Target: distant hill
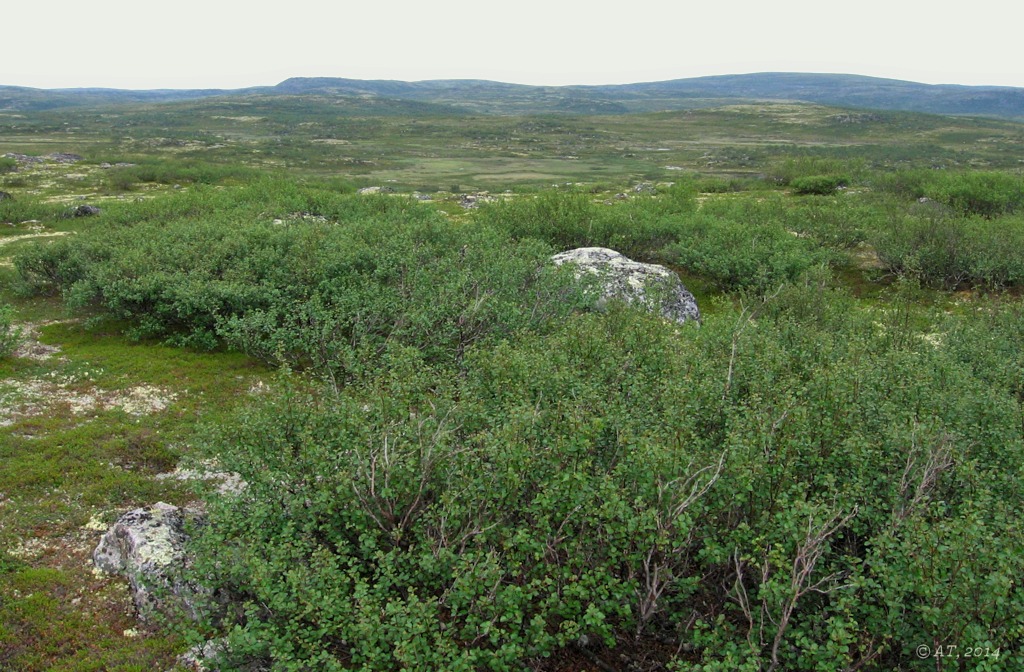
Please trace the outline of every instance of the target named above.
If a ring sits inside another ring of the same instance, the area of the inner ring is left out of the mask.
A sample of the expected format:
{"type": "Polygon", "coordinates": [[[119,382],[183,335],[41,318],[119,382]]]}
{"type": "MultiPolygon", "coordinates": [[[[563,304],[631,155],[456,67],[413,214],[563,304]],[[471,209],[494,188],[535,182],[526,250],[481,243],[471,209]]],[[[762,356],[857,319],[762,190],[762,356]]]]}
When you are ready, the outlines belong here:
{"type": "Polygon", "coordinates": [[[27,111],[82,106],[152,103],[257,94],[271,96],[323,96],[408,101],[453,107],[478,114],[517,114],[534,113],[605,114],[688,109],[741,102],[790,100],[836,106],[886,110],[901,110],[939,114],[999,117],[1024,121],[1024,88],[980,86],[936,85],[854,75],[799,73],[761,73],[715,76],[644,83],[596,86],[531,86],[479,80],[434,80],[417,82],[294,77],[272,86],[232,90],[164,90],[134,91],[110,89],[67,89],[51,90],[0,86],[0,110],[27,111]]]}
{"type": "Polygon", "coordinates": [[[638,106],[645,100],[668,100],[691,97],[791,100],[836,106],[960,115],[980,115],[1024,119],[1024,88],[984,86],[932,85],[898,80],[852,75],[789,73],[760,73],[743,75],[728,75],[614,86],[590,87],[611,98],[620,97],[638,106]]]}
{"type": "Polygon", "coordinates": [[[188,90],[167,89],[153,90],[132,90],[93,88],[65,89],[38,89],[26,87],[0,86],[0,110],[17,111],[35,111],[71,107],[99,107],[122,104],[154,103],[187,100],[226,95],[235,95],[250,91],[246,89],[232,90],[200,89],[188,90]]]}

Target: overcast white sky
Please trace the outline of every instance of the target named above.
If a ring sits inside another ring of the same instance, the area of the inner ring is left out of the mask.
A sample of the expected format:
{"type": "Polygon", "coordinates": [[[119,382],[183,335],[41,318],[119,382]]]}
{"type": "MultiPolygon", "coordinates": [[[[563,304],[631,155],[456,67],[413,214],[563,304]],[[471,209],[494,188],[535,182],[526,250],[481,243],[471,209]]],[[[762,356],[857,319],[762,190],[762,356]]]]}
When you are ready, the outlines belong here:
{"type": "Polygon", "coordinates": [[[178,0],[161,4],[123,0],[29,0],[4,4],[0,44],[0,84],[48,88],[72,87],[159,88],[234,88],[273,84],[292,76],[324,76],[415,81],[429,79],[470,78],[529,84],[605,84],[664,80],[709,75],[772,71],[850,73],[923,82],[1024,87],[1024,51],[1019,33],[1024,22],[1024,4],[1017,0],[975,0],[959,3],[912,0],[857,0],[849,3],[824,0],[657,0],[626,2],[543,0],[450,0],[349,2],[345,0],[294,0],[272,3],[214,0],[178,0]]]}

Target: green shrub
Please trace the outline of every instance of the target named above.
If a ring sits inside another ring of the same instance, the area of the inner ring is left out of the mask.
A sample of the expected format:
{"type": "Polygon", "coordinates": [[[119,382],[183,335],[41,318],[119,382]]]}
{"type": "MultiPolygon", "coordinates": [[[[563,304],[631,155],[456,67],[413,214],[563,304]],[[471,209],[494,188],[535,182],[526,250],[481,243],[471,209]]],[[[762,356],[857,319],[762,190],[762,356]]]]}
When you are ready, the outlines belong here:
{"type": "Polygon", "coordinates": [[[236,184],[254,181],[261,176],[261,172],[254,168],[237,164],[221,164],[191,159],[181,159],[173,161],[161,161],[147,160],[137,165],[116,167],[107,171],[107,182],[111,187],[121,190],[131,190],[141,183],[149,183],[170,185],[177,184],[236,184]]]}
{"type": "Polygon", "coordinates": [[[66,207],[59,204],[43,203],[34,198],[19,196],[13,198],[7,198],[0,200],[0,223],[6,223],[17,224],[31,220],[42,222],[52,221],[65,211],[66,207]]]}
{"type": "Polygon", "coordinates": [[[907,200],[916,200],[925,196],[926,190],[926,185],[929,181],[931,172],[919,169],[917,170],[903,170],[887,173],[878,173],[872,176],[871,183],[876,190],[882,193],[888,193],[907,200]]]}
{"type": "Polygon", "coordinates": [[[19,346],[22,340],[22,329],[13,323],[14,311],[12,307],[8,305],[0,304],[0,359],[4,358],[12,354],[19,346]]]}
{"type": "Polygon", "coordinates": [[[1024,176],[993,172],[972,171],[959,173],[938,173],[926,188],[926,195],[953,208],[964,215],[974,215],[990,218],[1019,211],[1024,205],[1024,176]]]}
{"type": "Polygon", "coordinates": [[[863,171],[862,161],[850,161],[837,158],[827,157],[803,156],[804,157],[789,158],[770,167],[767,173],[767,177],[770,181],[782,186],[790,186],[796,180],[813,177],[847,175],[859,176],[863,171]]]}
{"type": "Polygon", "coordinates": [[[26,249],[14,262],[23,282],[39,293],[62,293],[71,307],[103,313],[128,323],[131,336],[209,349],[225,344],[265,359],[346,377],[375,368],[386,344],[397,343],[417,348],[427,365],[458,362],[470,344],[535,328],[554,315],[564,315],[583,301],[569,271],[543,270],[552,250],[536,239],[515,240],[487,225],[466,227],[445,220],[435,210],[398,197],[356,197],[268,182],[231,191],[197,190],[147,202],[136,208],[111,208],[106,229],[80,233],[76,238],[26,249]]]}
{"type": "Polygon", "coordinates": [[[795,194],[810,195],[830,195],[835,193],[839,189],[846,186],[849,182],[848,178],[842,176],[832,175],[815,175],[795,178],[789,184],[795,194]]]}
{"type": "Polygon", "coordinates": [[[476,220],[506,232],[515,239],[530,238],[543,241],[560,251],[583,247],[608,247],[634,259],[651,258],[666,245],[678,239],[677,227],[667,215],[694,210],[693,191],[683,186],[672,189],[662,197],[640,197],[610,206],[596,203],[585,192],[565,191],[545,191],[537,195],[485,206],[479,210],[476,220]]]}
{"type": "Polygon", "coordinates": [[[979,216],[990,218],[1019,211],[1024,205],[1024,179],[1021,175],[1002,172],[970,171],[961,172],[941,171],[906,170],[878,176],[873,180],[877,189],[908,199],[929,198],[944,205],[965,216],[979,216]]]}
{"type": "MultiPolygon", "coordinates": [[[[415,349],[388,346],[382,368],[336,394],[296,392],[298,381],[282,380],[235,423],[212,434],[208,449],[250,484],[242,495],[213,498],[209,523],[197,538],[198,572],[235,605],[206,623],[226,631],[236,665],[256,659],[277,669],[532,669],[547,659],[572,660],[583,640],[604,659],[674,669],[931,669],[915,648],[960,638],[1001,651],[991,670],[1021,665],[1017,616],[1024,605],[1013,584],[1023,568],[1020,409],[1015,397],[971,371],[968,353],[947,351],[910,328],[909,338],[891,338],[893,323],[879,313],[861,313],[820,274],[734,312],[713,315],[700,329],[680,329],[624,307],[566,319],[553,331],[470,347],[460,375],[423,366],[415,349]]],[[[958,339],[958,348],[984,352],[983,324],[972,338],[958,339]]],[[[1019,339],[1002,342],[1020,357],[1019,339]]]]}
{"type": "Polygon", "coordinates": [[[894,274],[916,278],[921,282],[932,287],[956,288],[962,285],[995,288],[1020,285],[1024,280],[1024,221],[1019,216],[990,219],[979,217],[964,218],[940,215],[907,215],[892,219],[888,226],[874,228],[867,236],[883,264],[894,274]]]}
{"type": "Polygon", "coordinates": [[[680,242],[665,248],[664,257],[672,263],[709,279],[724,290],[749,289],[764,291],[796,278],[807,269],[829,260],[830,254],[808,238],[803,238],[787,230],[777,222],[756,223],[732,216],[722,217],[705,212],[679,221],[680,242]]]}

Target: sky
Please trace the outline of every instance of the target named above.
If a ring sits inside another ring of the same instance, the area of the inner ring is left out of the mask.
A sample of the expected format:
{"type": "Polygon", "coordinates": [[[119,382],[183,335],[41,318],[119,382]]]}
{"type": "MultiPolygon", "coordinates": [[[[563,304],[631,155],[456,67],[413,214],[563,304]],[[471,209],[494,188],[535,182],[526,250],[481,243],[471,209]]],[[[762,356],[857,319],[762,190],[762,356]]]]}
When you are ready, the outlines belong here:
{"type": "Polygon", "coordinates": [[[233,88],[272,85],[290,77],[335,77],[416,81],[432,79],[481,79],[535,85],[606,84],[658,81],[710,75],[761,72],[810,72],[855,74],[931,83],[1024,87],[1024,52],[1018,35],[1024,22],[1024,3],[1013,0],[975,0],[958,4],[916,0],[859,0],[850,3],[821,0],[649,0],[645,2],[615,2],[547,0],[379,0],[355,3],[344,0],[290,0],[271,4],[230,0],[176,0],[168,4],[120,0],[34,0],[6,4],[1,29],[0,84],[41,88],[99,87],[133,89],[233,88]]]}

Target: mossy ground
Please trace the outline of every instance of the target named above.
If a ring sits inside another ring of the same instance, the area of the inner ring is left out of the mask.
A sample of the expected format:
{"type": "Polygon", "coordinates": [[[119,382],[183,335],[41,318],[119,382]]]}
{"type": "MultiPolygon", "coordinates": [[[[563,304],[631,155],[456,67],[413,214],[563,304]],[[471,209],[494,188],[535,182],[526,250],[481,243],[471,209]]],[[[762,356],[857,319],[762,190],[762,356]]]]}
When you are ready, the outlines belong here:
{"type": "Polygon", "coordinates": [[[26,342],[16,356],[0,361],[0,569],[0,670],[103,670],[136,671],[169,668],[184,645],[172,634],[138,622],[124,579],[94,573],[90,557],[103,532],[126,510],[159,501],[183,504],[197,497],[190,483],[156,477],[172,470],[189,455],[190,441],[203,426],[246,399],[249,388],[267,372],[238,354],[193,352],[152,343],[131,342],[119,335],[115,325],[70,320],[54,301],[19,302],[19,321],[26,329],[26,342]]]}

